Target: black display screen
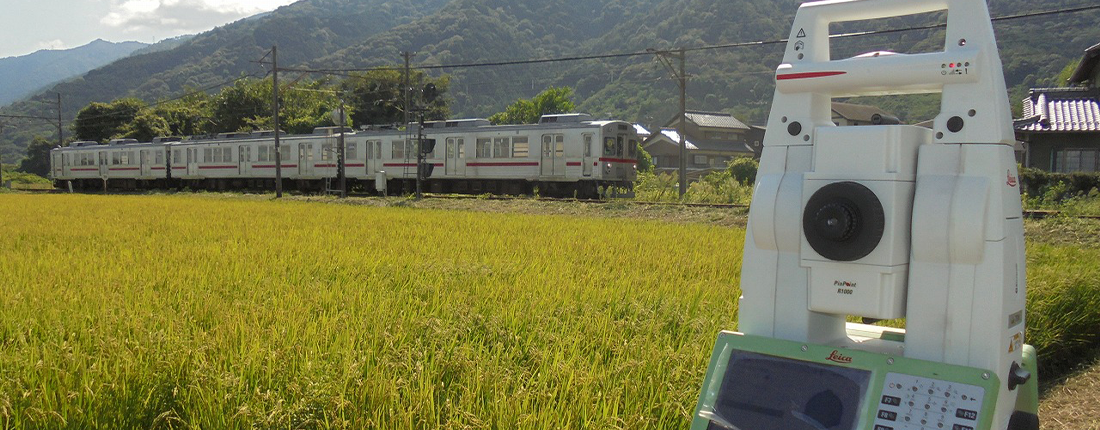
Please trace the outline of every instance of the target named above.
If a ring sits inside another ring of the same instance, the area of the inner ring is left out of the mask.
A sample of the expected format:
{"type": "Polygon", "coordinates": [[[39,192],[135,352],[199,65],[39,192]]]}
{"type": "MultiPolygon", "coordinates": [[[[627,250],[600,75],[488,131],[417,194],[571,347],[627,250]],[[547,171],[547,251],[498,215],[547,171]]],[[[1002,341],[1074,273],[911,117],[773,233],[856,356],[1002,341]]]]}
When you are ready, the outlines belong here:
{"type": "Polygon", "coordinates": [[[870,371],[825,365],[735,350],[731,355],[715,404],[710,429],[759,430],[854,430],[859,421],[860,408],[870,380],[870,371]]]}

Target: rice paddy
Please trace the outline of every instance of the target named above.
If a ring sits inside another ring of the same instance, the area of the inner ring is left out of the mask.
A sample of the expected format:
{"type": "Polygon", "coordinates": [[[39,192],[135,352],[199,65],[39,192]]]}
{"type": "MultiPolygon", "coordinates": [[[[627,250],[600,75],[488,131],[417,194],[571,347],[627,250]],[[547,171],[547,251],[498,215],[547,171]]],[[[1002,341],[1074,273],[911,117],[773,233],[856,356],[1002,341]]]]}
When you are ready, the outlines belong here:
{"type": "MultiPolygon", "coordinates": [[[[716,332],[735,327],[743,228],[614,218],[496,213],[185,196],[0,195],[0,428],[687,428],[716,332]]],[[[1047,357],[1064,358],[1096,345],[1100,319],[1095,248],[1061,244],[1029,246],[1030,338],[1047,357]]]]}

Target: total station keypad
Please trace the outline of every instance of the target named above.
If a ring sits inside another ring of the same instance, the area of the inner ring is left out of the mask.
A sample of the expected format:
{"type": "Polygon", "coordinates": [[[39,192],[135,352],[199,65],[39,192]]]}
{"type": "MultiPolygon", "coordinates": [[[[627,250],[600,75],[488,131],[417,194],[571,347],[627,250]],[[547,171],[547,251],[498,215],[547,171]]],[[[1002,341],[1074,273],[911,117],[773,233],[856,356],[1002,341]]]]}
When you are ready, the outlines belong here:
{"type": "Polygon", "coordinates": [[[874,430],[972,430],[976,428],[984,395],[984,389],[977,386],[896,373],[887,373],[882,393],[877,399],[877,409],[874,430]]]}

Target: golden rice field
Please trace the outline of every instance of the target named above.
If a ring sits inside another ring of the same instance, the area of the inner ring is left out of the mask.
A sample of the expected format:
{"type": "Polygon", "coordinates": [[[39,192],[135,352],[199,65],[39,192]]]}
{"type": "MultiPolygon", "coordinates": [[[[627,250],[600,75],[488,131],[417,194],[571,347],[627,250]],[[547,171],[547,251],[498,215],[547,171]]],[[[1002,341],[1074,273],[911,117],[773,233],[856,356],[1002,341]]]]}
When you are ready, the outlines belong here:
{"type": "MultiPolygon", "coordinates": [[[[187,196],[93,196],[0,194],[0,428],[389,428],[687,428],[717,330],[734,327],[743,229],[611,218],[506,214],[187,196]]],[[[1032,340],[1048,358],[1067,357],[1095,344],[1100,327],[1096,249],[1067,243],[1030,246],[1032,340]]]]}

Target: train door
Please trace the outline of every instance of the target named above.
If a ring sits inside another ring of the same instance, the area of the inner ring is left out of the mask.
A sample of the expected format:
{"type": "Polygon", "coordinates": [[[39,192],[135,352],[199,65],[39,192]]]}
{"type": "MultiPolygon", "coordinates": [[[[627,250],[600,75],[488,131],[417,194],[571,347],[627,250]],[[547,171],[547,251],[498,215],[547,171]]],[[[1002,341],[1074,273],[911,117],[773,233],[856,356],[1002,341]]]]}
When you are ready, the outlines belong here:
{"type": "Polygon", "coordinates": [[[251,145],[242,145],[238,147],[239,155],[238,159],[240,176],[245,177],[250,176],[251,160],[252,162],[251,153],[251,145]]]}
{"type": "Polygon", "coordinates": [[[198,148],[187,148],[186,157],[186,172],[188,176],[197,176],[198,172],[198,148]]]}
{"type": "Polygon", "coordinates": [[[150,150],[145,149],[140,151],[140,172],[142,177],[148,177],[152,175],[152,170],[151,161],[150,150]]]}
{"type": "Polygon", "coordinates": [[[313,143],[299,143],[298,158],[299,176],[312,176],[314,171],[314,162],[313,143]]]}
{"type": "Polygon", "coordinates": [[[463,138],[446,138],[446,175],[451,176],[465,176],[465,147],[463,138]]]}
{"type": "Polygon", "coordinates": [[[584,148],[583,148],[582,171],[583,176],[591,176],[592,174],[593,164],[595,163],[595,159],[593,156],[593,140],[594,138],[593,134],[587,133],[583,135],[583,142],[584,148]]]}
{"type": "Polygon", "coordinates": [[[106,178],[108,175],[108,155],[106,151],[98,151],[99,157],[99,172],[101,177],[106,178]]]}
{"type": "Polygon", "coordinates": [[[564,158],[564,134],[545,134],[543,138],[541,156],[541,172],[542,176],[560,176],[564,174],[565,161],[564,158]]]}

